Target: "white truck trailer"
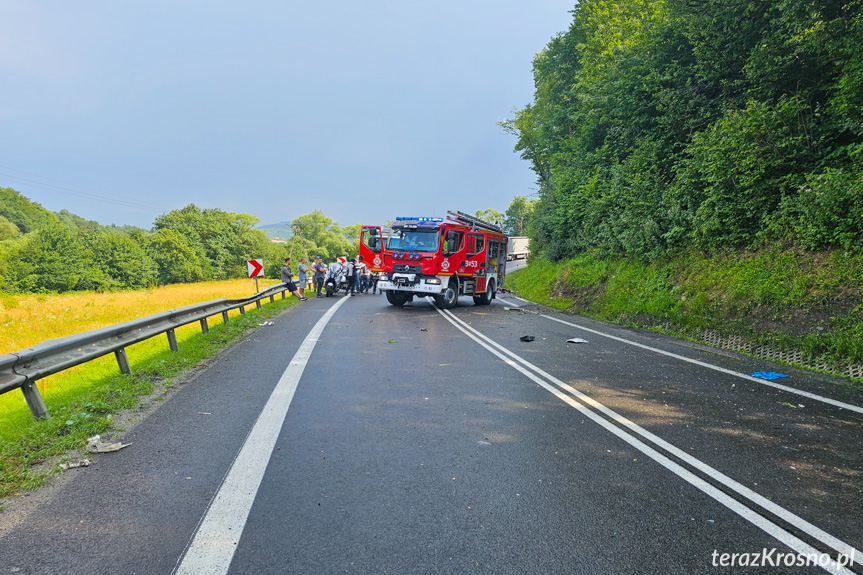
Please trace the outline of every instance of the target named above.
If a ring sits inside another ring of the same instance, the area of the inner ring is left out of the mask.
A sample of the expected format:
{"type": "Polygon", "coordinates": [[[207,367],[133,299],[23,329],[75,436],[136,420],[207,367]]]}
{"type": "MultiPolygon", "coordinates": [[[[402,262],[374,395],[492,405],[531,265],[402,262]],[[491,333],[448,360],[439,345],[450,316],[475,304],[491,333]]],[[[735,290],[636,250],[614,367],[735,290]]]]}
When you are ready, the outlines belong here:
{"type": "Polygon", "coordinates": [[[508,241],[508,247],[507,260],[526,259],[530,253],[529,242],[529,237],[525,236],[509,236],[508,241]]]}

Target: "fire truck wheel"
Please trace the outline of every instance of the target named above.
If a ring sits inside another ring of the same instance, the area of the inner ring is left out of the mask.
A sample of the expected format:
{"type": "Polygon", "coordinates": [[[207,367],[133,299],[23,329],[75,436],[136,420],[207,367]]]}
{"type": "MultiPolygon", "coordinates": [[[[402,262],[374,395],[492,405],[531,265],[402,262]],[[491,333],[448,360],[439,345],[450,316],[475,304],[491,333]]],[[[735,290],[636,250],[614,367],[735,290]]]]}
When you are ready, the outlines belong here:
{"type": "Polygon", "coordinates": [[[459,288],[457,279],[453,276],[450,280],[447,286],[440,294],[435,296],[435,300],[439,307],[446,309],[451,309],[455,307],[458,301],[459,288]]]}
{"type": "Polygon", "coordinates": [[[407,294],[393,290],[385,291],[387,300],[390,304],[398,307],[402,306],[409,300],[409,296],[407,294]]]}
{"type": "Polygon", "coordinates": [[[475,305],[489,305],[494,296],[495,286],[493,279],[487,287],[487,291],[481,294],[477,295],[473,298],[475,305]]]}

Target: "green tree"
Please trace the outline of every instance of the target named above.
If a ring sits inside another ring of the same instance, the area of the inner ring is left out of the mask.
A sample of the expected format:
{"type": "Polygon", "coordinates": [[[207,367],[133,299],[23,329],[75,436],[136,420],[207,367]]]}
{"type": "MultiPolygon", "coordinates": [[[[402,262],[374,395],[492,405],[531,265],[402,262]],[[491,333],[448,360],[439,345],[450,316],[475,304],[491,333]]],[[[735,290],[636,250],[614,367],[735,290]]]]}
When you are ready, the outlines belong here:
{"type": "Polygon", "coordinates": [[[110,277],[117,289],[138,289],[148,287],[156,283],[158,278],[158,270],[155,260],[147,252],[144,246],[130,235],[117,231],[100,232],[90,246],[90,254],[91,266],[101,269],[105,276],[110,277]]]}
{"type": "Polygon", "coordinates": [[[842,245],[856,245],[855,217],[836,222],[837,211],[807,191],[818,188],[844,205],[855,205],[856,183],[841,194],[838,182],[855,183],[863,137],[863,52],[863,0],[746,0],[584,0],[575,6],[571,28],[556,37],[534,58],[535,99],[501,126],[518,138],[515,148],[537,174],[538,198],[531,221],[532,250],[555,259],[590,250],[651,258],[691,244],[702,246],[752,245],[772,236],[814,245],[827,238],[842,245]],[[826,228],[840,227],[842,240],[826,228]],[[831,183],[818,187],[819,175],[831,183]]]}
{"type": "MultiPolygon", "coordinates": [[[[299,232],[295,234],[294,253],[294,258],[299,257],[298,254],[302,253],[302,245],[304,245],[311,258],[321,254],[325,261],[332,261],[337,257],[344,255],[351,257],[357,256],[358,250],[359,225],[343,228],[337,223],[323,214],[321,210],[315,210],[311,213],[299,216],[291,222],[292,228],[299,232]]],[[[287,245],[291,247],[291,241],[287,245]]]]}
{"type": "Polygon", "coordinates": [[[24,234],[34,231],[40,227],[47,224],[57,218],[52,213],[38,204],[32,202],[12,188],[0,188],[0,214],[9,221],[16,225],[20,232],[24,234]]]}
{"type": "Polygon", "coordinates": [[[528,227],[533,211],[534,205],[534,201],[528,200],[527,196],[516,196],[510,204],[505,213],[505,220],[504,224],[507,234],[517,236],[524,236],[528,234],[528,227]]]}
{"type": "Polygon", "coordinates": [[[157,276],[160,284],[166,284],[203,281],[204,275],[199,256],[183,234],[173,228],[162,228],[148,237],[148,252],[156,264],[158,272],[157,276]]]}
{"type": "Polygon", "coordinates": [[[17,291],[30,292],[63,292],[77,289],[84,278],[98,276],[87,268],[82,245],[67,227],[54,218],[50,220],[37,231],[30,235],[10,256],[6,273],[9,286],[17,291]]]}
{"type": "Polygon", "coordinates": [[[503,227],[505,220],[505,215],[497,210],[493,209],[486,209],[484,210],[479,210],[475,213],[475,217],[481,220],[498,226],[503,227]]]}
{"type": "Polygon", "coordinates": [[[222,279],[242,277],[247,273],[246,261],[260,256],[262,242],[267,241],[265,232],[254,229],[259,220],[249,214],[226,212],[219,209],[201,209],[191,204],[183,208],[161,215],[156,219],[154,226],[157,231],[168,229],[176,231],[184,237],[188,246],[195,252],[202,279],[222,279]]]}

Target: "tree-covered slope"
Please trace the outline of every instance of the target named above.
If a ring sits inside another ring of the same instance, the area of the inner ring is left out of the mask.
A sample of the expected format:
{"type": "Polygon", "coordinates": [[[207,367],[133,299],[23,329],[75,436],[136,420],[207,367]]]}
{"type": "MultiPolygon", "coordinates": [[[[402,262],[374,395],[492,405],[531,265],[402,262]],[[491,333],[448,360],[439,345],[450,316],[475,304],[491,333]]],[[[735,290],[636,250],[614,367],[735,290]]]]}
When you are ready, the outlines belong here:
{"type": "Polygon", "coordinates": [[[571,28],[551,41],[534,60],[535,98],[503,125],[518,136],[517,149],[537,174],[540,195],[532,221],[533,250],[555,260],[587,251],[651,259],[688,247],[752,246],[766,240],[789,241],[805,249],[835,246],[856,250],[863,248],[863,49],[863,2],[859,0],[617,0],[586,0],[575,6],[571,28]]]}

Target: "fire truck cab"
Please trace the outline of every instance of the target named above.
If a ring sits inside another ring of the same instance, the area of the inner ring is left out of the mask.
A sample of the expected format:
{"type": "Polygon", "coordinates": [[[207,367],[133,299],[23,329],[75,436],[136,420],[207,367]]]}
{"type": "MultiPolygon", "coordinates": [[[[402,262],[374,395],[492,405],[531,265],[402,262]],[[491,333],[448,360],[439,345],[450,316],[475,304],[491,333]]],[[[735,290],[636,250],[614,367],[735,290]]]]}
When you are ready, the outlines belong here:
{"type": "Polygon", "coordinates": [[[384,243],[384,229],[377,226],[361,226],[360,253],[371,269],[381,273],[378,285],[392,305],[401,306],[419,296],[433,296],[438,306],[445,309],[454,308],[460,295],[471,295],[476,305],[488,305],[503,282],[506,273],[507,237],[501,228],[458,211],[450,211],[447,219],[422,217],[399,217],[392,226],[384,243]]]}

